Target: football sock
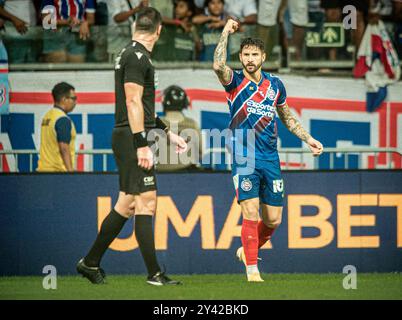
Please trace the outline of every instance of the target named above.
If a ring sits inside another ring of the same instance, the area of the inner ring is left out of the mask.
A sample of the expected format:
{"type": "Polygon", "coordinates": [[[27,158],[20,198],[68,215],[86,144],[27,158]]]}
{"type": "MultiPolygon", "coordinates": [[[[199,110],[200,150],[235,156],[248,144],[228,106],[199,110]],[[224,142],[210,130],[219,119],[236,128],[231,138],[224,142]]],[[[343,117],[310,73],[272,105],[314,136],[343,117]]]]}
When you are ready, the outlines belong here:
{"type": "Polygon", "coordinates": [[[257,265],[248,265],[247,268],[247,274],[250,274],[259,273],[259,269],[258,269],[257,265]]]}
{"type": "Polygon", "coordinates": [[[98,235],[92,247],[87,255],[84,259],[84,264],[90,267],[98,267],[101,259],[107,249],[112,242],[117,236],[119,234],[125,223],[128,219],[119,214],[118,212],[112,209],[108,216],[104,220],[102,224],[98,235]]]}
{"type": "Polygon", "coordinates": [[[138,242],[141,253],[148,271],[149,276],[155,275],[160,269],[156,257],[153,228],[152,222],[154,217],[150,215],[135,215],[135,230],[136,238],[138,242]]]}
{"type": "Polygon", "coordinates": [[[241,233],[241,238],[244,252],[246,259],[246,266],[252,266],[257,265],[258,251],[258,221],[254,221],[243,219],[241,233]]]}
{"type": "Polygon", "coordinates": [[[258,248],[261,248],[267,241],[271,239],[273,232],[274,234],[275,228],[271,228],[267,226],[266,225],[261,219],[258,224],[258,235],[259,241],[258,248]]]}

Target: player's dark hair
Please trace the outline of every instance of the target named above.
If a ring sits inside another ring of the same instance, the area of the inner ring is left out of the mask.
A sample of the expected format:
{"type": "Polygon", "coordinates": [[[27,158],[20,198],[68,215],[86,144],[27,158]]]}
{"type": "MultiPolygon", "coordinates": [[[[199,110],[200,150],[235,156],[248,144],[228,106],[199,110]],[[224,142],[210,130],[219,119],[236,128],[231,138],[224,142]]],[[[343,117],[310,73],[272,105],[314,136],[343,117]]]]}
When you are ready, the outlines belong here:
{"type": "Polygon", "coordinates": [[[243,39],[240,46],[240,52],[242,52],[243,48],[246,47],[250,46],[254,46],[261,50],[263,53],[265,50],[265,46],[264,42],[261,39],[257,38],[253,38],[249,37],[244,39],[243,39]]]}
{"type": "Polygon", "coordinates": [[[161,24],[162,23],[162,19],[161,15],[158,10],[152,7],[146,7],[142,9],[136,14],[135,25],[135,31],[143,32],[148,33],[155,33],[157,29],[161,24]]]}
{"type": "Polygon", "coordinates": [[[52,95],[55,102],[60,102],[62,98],[69,97],[70,95],[70,91],[75,89],[73,86],[65,82],[62,82],[55,85],[52,90],[52,95]]]}

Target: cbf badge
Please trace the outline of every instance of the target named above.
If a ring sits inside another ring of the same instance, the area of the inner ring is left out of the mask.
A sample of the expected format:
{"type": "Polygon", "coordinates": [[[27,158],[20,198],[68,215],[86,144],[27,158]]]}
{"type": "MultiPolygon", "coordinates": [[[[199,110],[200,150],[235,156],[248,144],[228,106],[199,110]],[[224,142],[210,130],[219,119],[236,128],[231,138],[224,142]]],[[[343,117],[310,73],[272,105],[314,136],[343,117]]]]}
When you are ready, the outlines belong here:
{"type": "Polygon", "coordinates": [[[252,183],[249,178],[243,178],[240,186],[243,191],[247,192],[251,190],[253,185],[252,184],[252,183]]]}

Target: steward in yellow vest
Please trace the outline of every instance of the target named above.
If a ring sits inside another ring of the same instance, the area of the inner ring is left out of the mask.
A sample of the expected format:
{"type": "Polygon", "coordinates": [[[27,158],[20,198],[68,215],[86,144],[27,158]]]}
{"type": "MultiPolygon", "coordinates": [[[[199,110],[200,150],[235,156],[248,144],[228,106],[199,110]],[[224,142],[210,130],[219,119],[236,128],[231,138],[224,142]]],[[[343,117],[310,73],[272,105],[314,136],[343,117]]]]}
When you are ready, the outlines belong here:
{"type": "Polygon", "coordinates": [[[45,114],[42,120],[41,129],[40,153],[37,172],[70,172],[74,171],[75,163],[75,144],[76,132],[74,124],[67,114],[73,110],[76,104],[76,96],[74,87],[64,82],[58,84],[53,88],[52,93],[54,101],[54,107],[45,114]]]}

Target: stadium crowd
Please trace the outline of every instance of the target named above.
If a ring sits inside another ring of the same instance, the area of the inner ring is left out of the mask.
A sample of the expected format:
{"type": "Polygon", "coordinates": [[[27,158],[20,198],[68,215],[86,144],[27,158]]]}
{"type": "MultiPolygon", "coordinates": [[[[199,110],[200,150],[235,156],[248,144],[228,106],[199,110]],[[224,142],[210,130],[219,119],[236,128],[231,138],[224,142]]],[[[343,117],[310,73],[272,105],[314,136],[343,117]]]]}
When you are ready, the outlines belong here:
{"type": "MultiPolygon", "coordinates": [[[[226,21],[230,17],[235,18],[240,24],[240,32],[230,39],[228,59],[237,60],[239,44],[242,37],[251,34],[256,35],[264,40],[269,58],[274,48],[277,44],[282,48],[281,52],[284,57],[289,46],[295,47],[294,60],[304,59],[302,55],[308,23],[315,23],[314,30],[320,30],[324,22],[336,22],[341,23],[345,15],[342,9],[348,5],[353,5],[357,10],[357,19],[356,28],[347,40],[347,44],[352,44],[358,49],[367,23],[375,23],[380,19],[384,21],[394,45],[400,56],[402,52],[402,0],[247,0],[65,0],[0,0],[0,18],[1,36],[7,50],[10,63],[21,63],[44,62],[52,63],[65,62],[112,62],[120,50],[131,38],[131,26],[135,19],[135,15],[143,6],[153,6],[162,13],[164,27],[153,56],[155,61],[212,61],[214,50],[226,21]],[[50,26],[46,6],[55,6],[57,15],[57,31],[42,26],[50,26]]],[[[341,54],[334,48],[330,48],[320,57],[330,60],[336,60],[341,54]]]]}

